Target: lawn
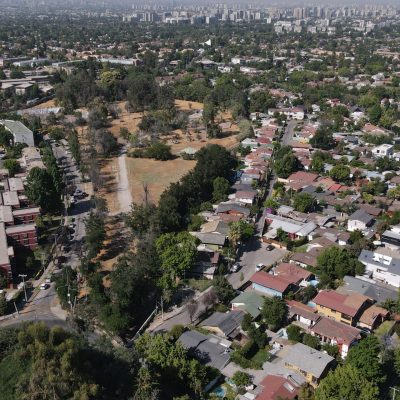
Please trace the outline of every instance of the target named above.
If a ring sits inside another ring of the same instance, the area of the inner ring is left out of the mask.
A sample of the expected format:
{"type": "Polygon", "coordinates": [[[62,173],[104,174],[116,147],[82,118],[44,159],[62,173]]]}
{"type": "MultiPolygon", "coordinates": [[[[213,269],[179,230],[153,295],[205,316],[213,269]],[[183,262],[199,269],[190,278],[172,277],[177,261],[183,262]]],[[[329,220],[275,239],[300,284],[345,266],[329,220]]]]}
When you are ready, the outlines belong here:
{"type": "Polygon", "coordinates": [[[190,287],[201,292],[202,292],[212,285],[212,281],[208,279],[190,279],[184,282],[190,287]]]}
{"type": "Polygon", "coordinates": [[[261,367],[270,357],[270,353],[265,349],[260,349],[251,359],[252,363],[253,362],[261,367]]]}

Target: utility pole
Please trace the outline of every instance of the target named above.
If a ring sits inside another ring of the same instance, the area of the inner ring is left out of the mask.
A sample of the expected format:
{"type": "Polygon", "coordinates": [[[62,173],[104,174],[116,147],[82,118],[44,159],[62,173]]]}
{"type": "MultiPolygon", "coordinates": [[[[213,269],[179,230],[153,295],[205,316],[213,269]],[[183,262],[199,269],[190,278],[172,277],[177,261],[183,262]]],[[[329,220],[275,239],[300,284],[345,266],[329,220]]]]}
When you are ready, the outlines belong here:
{"type": "Polygon", "coordinates": [[[23,283],[24,293],[25,297],[25,301],[28,302],[28,300],[26,290],[25,281],[24,279],[28,276],[25,274],[20,274],[17,276],[22,277],[23,283]]]}

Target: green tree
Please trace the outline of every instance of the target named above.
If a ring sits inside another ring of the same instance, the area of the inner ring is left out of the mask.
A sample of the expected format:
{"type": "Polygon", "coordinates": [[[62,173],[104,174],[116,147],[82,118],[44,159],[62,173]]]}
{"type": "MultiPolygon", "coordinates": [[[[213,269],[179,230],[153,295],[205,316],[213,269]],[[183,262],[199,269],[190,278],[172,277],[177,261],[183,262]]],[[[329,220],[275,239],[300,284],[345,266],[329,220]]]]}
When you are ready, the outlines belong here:
{"type": "Polygon", "coordinates": [[[261,312],[264,320],[273,331],[275,331],[283,327],[287,320],[288,311],[286,303],[281,297],[275,296],[273,297],[269,297],[265,299],[263,307],[261,312]]]}
{"type": "Polygon", "coordinates": [[[328,150],[332,149],[335,145],[331,129],[326,126],[321,126],[316,132],[314,136],[310,139],[310,143],[313,147],[324,150],[328,150]]]}
{"type": "Polygon", "coordinates": [[[213,282],[215,291],[217,295],[219,301],[224,304],[227,304],[235,297],[236,293],[232,286],[227,280],[224,276],[217,276],[214,280],[213,282]]]}
{"type": "Polygon", "coordinates": [[[368,115],[371,122],[376,124],[377,123],[378,123],[382,115],[382,109],[380,105],[378,104],[376,104],[374,105],[368,109],[368,115]]]}
{"type": "Polygon", "coordinates": [[[164,161],[172,159],[173,157],[170,146],[167,145],[161,142],[155,142],[147,149],[145,153],[148,158],[155,158],[153,159],[164,161]]]}
{"type": "Polygon", "coordinates": [[[313,210],[315,205],[315,199],[311,194],[307,193],[303,192],[305,193],[299,193],[295,195],[293,201],[293,205],[296,211],[303,212],[309,212],[313,210]]]}
{"type": "Polygon", "coordinates": [[[350,348],[348,355],[346,359],[346,364],[356,368],[362,377],[369,381],[377,384],[382,383],[385,379],[380,361],[381,346],[377,337],[373,335],[370,335],[360,341],[357,345],[350,348]]]}
{"type": "Polygon", "coordinates": [[[250,375],[248,373],[240,371],[236,371],[233,376],[232,379],[232,380],[236,386],[240,389],[242,389],[251,384],[252,380],[250,375]]]}
{"type": "Polygon", "coordinates": [[[373,383],[368,380],[354,367],[350,365],[344,365],[338,367],[327,375],[316,390],[315,395],[315,400],[340,400],[344,399],[349,400],[357,400],[361,399],[366,400],[379,400],[379,388],[373,383]]]}
{"type": "Polygon", "coordinates": [[[362,274],[364,270],[363,264],[358,261],[357,257],[348,250],[334,246],[324,250],[324,251],[320,253],[317,259],[317,263],[316,270],[321,279],[321,283],[324,284],[332,285],[335,279],[342,279],[345,275],[349,275],[353,276],[357,274],[362,274]]]}
{"type": "Polygon", "coordinates": [[[106,237],[105,229],[105,225],[103,217],[98,213],[92,211],[85,222],[86,230],[86,237],[85,246],[87,253],[88,258],[91,259],[95,257],[99,253],[103,246],[103,243],[106,237]]]}
{"type": "Polygon", "coordinates": [[[345,182],[349,180],[350,176],[350,169],[349,167],[344,165],[339,164],[335,166],[330,170],[329,174],[331,178],[338,182],[345,182]]]}
{"type": "Polygon", "coordinates": [[[0,316],[6,315],[8,306],[7,302],[4,291],[3,293],[0,293],[0,316]]]}
{"type": "Polygon", "coordinates": [[[218,177],[214,179],[213,184],[213,202],[216,203],[227,200],[228,199],[228,195],[230,191],[230,184],[228,180],[222,177],[218,177]]]}
{"type": "Polygon", "coordinates": [[[291,174],[299,169],[299,162],[295,155],[291,152],[287,152],[289,153],[284,154],[282,158],[275,158],[274,167],[276,174],[281,178],[286,178],[291,174]]]}
{"type": "Polygon", "coordinates": [[[170,233],[162,234],[156,241],[155,245],[161,265],[162,276],[159,283],[160,287],[164,290],[171,290],[176,287],[178,278],[183,278],[186,271],[187,271],[192,267],[197,255],[197,246],[198,240],[187,232],[181,232],[179,233],[170,233]]]}
{"type": "Polygon", "coordinates": [[[315,349],[319,349],[320,347],[320,343],[319,338],[308,333],[305,333],[302,340],[303,344],[315,349]]]}
{"type": "Polygon", "coordinates": [[[7,148],[11,146],[13,138],[13,135],[1,125],[0,126],[0,146],[5,147],[7,148]]]}
{"type": "Polygon", "coordinates": [[[245,241],[252,237],[254,234],[254,226],[251,224],[243,220],[239,220],[239,221],[232,222],[229,227],[229,231],[228,236],[230,242],[234,248],[237,246],[240,241],[245,241]]]}
{"type": "Polygon", "coordinates": [[[10,177],[14,177],[16,173],[18,173],[20,170],[20,166],[19,162],[15,159],[5,159],[3,163],[4,168],[8,170],[9,172],[10,177]]]}
{"type": "Polygon", "coordinates": [[[153,377],[148,368],[143,367],[139,369],[138,374],[136,381],[136,389],[132,400],[157,400],[159,397],[159,391],[157,387],[157,383],[154,376],[153,377]]]}
{"type": "Polygon", "coordinates": [[[30,202],[41,207],[44,212],[53,212],[59,210],[61,206],[61,187],[56,187],[54,176],[52,176],[50,168],[47,170],[36,167],[33,167],[29,173],[26,182],[26,187],[25,192],[30,202]]]}
{"type": "Polygon", "coordinates": [[[288,339],[293,342],[301,342],[302,340],[302,331],[300,327],[296,325],[290,324],[286,329],[288,335],[288,339]]]}

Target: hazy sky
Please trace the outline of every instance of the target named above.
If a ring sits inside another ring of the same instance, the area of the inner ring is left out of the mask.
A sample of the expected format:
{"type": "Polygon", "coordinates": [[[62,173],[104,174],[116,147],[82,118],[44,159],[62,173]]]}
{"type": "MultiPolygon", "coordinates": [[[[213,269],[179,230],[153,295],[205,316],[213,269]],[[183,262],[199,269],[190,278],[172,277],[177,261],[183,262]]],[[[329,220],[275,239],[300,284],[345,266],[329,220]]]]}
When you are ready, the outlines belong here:
{"type": "Polygon", "coordinates": [[[146,4],[155,5],[186,5],[193,4],[204,5],[229,4],[227,5],[240,4],[247,5],[252,4],[258,7],[267,6],[275,6],[279,7],[305,5],[308,6],[316,6],[321,5],[335,7],[346,5],[381,5],[388,4],[400,7],[400,0],[337,0],[333,2],[330,0],[245,0],[233,0],[227,1],[211,0],[152,0],[148,1],[138,0],[0,0],[0,6],[14,6],[18,5],[25,7],[40,6],[38,7],[59,5],[63,8],[70,6],[76,6],[81,7],[97,5],[101,7],[124,6],[128,8],[133,4],[138,4],[142,5],[146,4]]]}

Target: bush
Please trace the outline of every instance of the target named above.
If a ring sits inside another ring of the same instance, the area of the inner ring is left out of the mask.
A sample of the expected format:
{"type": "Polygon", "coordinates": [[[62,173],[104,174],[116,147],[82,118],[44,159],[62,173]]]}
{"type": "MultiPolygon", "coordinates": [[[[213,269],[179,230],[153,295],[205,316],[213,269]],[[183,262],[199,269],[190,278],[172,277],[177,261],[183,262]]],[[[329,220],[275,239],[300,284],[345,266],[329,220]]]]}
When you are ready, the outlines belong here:
{"type": "Polygon", "coordinates": [[[186,328],[182,325],[178,324],[172,327],[170,331],[170,335],[176,340],[184,333],[185,329],[186,328]]]}
{"type": "Polygon", "coordinates": [[[288,339],[291,341],[296,342],[301,342],[302,338],[302,331],[300,327],[296,325],[289,325],[286,330],[288,335],[288,339]]]}
{"type": "Polygon", "coordinates": [[[173,158],[173,156],[170,150],[170,146],[160,142],[156,142],[151,145],[151,147],[147,149],[145,153],[146,157],[151,158],[155,158],[153,159],[164,161],[169,160],[173,158]]]}
{"type": "Polygon", "coordinates": [[[303,344],[315,349],[319,349],[320,347],[320,343],[319,338],[310,334],[306,333],[303,337],[303,344]]]}

